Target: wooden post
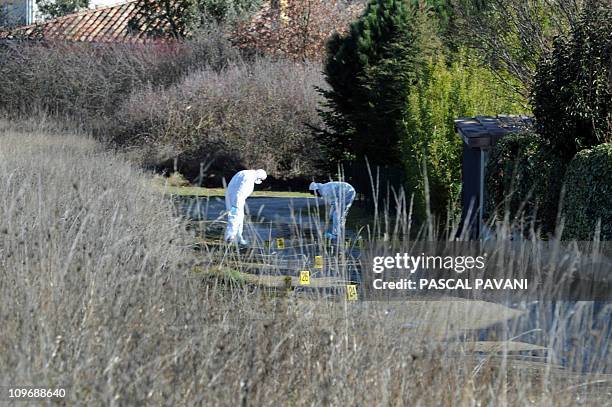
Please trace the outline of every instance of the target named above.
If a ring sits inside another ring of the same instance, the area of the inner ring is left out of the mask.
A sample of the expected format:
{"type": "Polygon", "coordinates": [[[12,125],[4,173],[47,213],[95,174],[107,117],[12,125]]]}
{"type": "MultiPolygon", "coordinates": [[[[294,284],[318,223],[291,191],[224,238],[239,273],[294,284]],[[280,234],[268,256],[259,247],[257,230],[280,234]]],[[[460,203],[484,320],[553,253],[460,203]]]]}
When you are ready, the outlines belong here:
{"type": "Polygon", "coordinates": [[[279,14],[279,19],[282,23],[286,23],[288,20],[288,16],[287,12],[288,6],[288,0],[279,0],[279,7],[280,5],[279,14]]]}
{"type": "Polygon", "coordinates": [[[271,10],[278,12],[278,21],[283,23],[287,21],[288,19],[287,11],[288,7],[288,0],[270,0],[270,4],[271,10]]]}

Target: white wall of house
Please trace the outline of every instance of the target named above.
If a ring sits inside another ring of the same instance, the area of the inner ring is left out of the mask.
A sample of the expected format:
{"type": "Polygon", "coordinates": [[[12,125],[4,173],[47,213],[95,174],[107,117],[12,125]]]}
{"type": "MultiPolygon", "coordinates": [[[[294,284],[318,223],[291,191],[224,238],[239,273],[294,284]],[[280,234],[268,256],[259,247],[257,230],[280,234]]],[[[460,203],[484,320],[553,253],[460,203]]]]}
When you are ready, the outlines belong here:
{"type": "MultiPolygon", "coordinates": [[[[27,25],[42,20],[36,4],[36,0],[0,0],[0,16],[5,16],[11,25],[27,25]]],[[[89,8],[92,9],[120,4],[125,2],[128,0],[90,0],[89,8]]]]}
{"type": "Polygon", "coordinates": [[[4,20],[3,23],[9,25],[20,25],[31,24],[35,21],[38,11],[35,0],[0,0],[0,7],[1,11],[0,13],[4,20]]]}

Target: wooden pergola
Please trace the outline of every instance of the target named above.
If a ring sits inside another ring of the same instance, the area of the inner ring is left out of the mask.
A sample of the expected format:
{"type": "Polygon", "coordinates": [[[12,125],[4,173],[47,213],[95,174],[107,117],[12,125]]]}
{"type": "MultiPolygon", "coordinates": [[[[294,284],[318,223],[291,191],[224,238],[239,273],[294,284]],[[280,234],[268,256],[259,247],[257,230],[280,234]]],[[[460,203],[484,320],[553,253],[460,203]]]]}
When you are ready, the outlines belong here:
{"type": "Polygon", "coordinates": [[[533,123],[532,118],[525,116],[497,115],[499,116],[480,116],[459,118],[455,120],[455,128],[463,143],[462,176],[462,224],[469,225],[470,229],[469,237],[478,238],[483,225],[483,218],[485,214],[484,199],[486,194],[485,181],[485,169],[490,150],[501,138],[510,133],[524,132],[531,130],[533,123]]]}

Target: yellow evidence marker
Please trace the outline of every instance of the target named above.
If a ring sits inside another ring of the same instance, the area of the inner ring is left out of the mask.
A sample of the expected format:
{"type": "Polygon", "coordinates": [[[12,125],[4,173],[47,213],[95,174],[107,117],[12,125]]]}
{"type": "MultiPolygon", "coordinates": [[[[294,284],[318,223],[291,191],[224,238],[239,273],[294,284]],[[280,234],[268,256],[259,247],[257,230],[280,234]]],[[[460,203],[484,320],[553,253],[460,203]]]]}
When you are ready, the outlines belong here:
{"type": "Polygon", "coordinates": [[[315,256],[314,260],[314,268],[317,269],[323,269],[324,262],[323,261],[323,257],[321,256],[315,256]]]}
{"type": "Polygon", "coordinates": [[[357,290],[357,286],[351,284],[346,286],[346,290],[347,300],[350,301],[356,301],[358,298],[357,290]]]}
{"type": "Polygon", "coordinates": [[[285,243],[284,238],[277,238],[276,240],[277,248],[280,249],[285,249],[285,243]]]}
{"type": "Polygon", "coordinates": [[[300,285],[310,285],[310,272],[307,270],[303,271],[300,271],[300,277],[299,281],[300,285]]]}

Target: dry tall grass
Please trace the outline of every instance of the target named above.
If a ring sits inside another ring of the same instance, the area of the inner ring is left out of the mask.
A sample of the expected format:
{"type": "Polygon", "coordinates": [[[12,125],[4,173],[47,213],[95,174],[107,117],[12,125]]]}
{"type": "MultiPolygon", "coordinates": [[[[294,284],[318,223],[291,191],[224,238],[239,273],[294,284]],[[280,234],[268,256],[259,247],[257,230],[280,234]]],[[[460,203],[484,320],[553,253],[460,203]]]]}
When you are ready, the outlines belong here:
{"type": "Polygon", "coordinates": [[[0,122],[0,386],[33,385],[43,387],[67,386],[69,405],[410,405],[423,406],[532,405],[543,406],[602,405],[610,399],[609,379],[560,372],[546,365],[520,367],[505,357],[509,349],[503,344],[494,357],[476,358],[462,344],[446,342],[452,327],[448,320],[470,320],[487,309],[499,314],[505,311],[492,305],[478,308],[466,303],[418,303],[409,308],[413,314],[395,314],[377,303],[348,304],[340,300],[312,300],[268,295],[264,291],[241,286],[230,288],[192,272],[193,267],[210,259],[196,257],[188,246],[191,238],[175,215],[170,201],[149,191],[144,174],[99,147],[89,138],[72,134],[54,134],[48,129],[21,130],[0,122]],[[401,321],[434,321],[446,316],[447,325],[436,327],[437,335],[425,324],[412,328],[401,321]]]}

